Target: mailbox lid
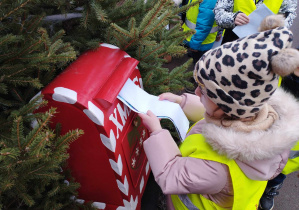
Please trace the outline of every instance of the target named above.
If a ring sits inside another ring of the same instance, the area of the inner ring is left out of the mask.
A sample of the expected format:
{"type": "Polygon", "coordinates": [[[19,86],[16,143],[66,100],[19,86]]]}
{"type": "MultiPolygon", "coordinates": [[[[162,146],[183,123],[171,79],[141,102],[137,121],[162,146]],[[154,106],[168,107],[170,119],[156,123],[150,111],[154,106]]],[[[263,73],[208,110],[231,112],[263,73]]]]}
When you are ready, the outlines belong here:
{"type": "Polygon", "coordinates": [[[139,61],[131,57],[125,52],[121,50],[117,47],[109,44],[101,44],[100,47],[95,50],[85,52],[75,61],[71,64],[48,85],[44,90],[44,92],[50,92],[54,91],[56,94],[69,95],[70,99],[76,98],[77,102],[84,106],[88,106],[88,100],[93,99],[99,103],[103,102],[102,106],[109,107],[116,98],[121,89],[129,77],[136,68],[139,61]],[[57,87],[62,87],[66,90],[70,90],[70,93],[55,89],[57,87]]]}

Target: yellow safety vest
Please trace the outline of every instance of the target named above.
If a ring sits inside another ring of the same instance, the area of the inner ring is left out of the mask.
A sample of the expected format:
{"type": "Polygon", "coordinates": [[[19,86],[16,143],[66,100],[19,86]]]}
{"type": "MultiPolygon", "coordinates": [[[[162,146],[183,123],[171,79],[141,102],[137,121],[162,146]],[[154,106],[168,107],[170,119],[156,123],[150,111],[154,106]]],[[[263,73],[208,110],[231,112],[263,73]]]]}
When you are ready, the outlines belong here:
{"type": "MultiPolygon", "coordinates": [[[[186,31],[193,29],[195,29],[197,20],[197,18],[199,11],[198,6],[191,6],[186,13],[186,17],[185,22],[182,26],[183,30],[186,31]]],[[[209,44],[214,42],[216,38],[219,28],[214,20],[213,26],[209,34],[206,38],[202,43],[203,44],[209,44]]],[[[192,37],[192,35],[191,35],[185,39],[188,41],[190,41],[192,37]]],[[[188,4],[190,4],[192,0],[188,0],[188,4]]]]}
{"type": "Polygon", "coordinates": [[[283,169],[282,173],[286,175],[299,170],[299,140],[292,149],[290,153],[288,161],[284,169],[283,169]]]}
{"type": "MultiPolygon", "coordinates": [[[[233,11],[234,13],[240,11],[248,15],[253,12],[256,8],[256,6],[254,0],[235,0],[234,3],[234,7],[233,11]]],[[[275,14],[277,14],[278,13],[280,8],[283,1],[284,0],[264,0],[263,3],[275,14]]]]}
{"type": "MultiPolygon", "coordinates": [[[[234,193],[234,197],[233,210],[256,210],[258,207],[259,201],[266,187],[267,181],[260,181],[252,180],[246,177],[235,161],[217,153],[211,147],[205,140],[204,136],[201,134],[192,134],[186,138],[184,142],[181,144],[180,149],[183,157],[190,157],[197,158],[214,161],[227,165],[232,179],[233,189],[234,193]]],[[[175,209],[180,210],[194,209],[207,210],[226,210],[213,202],[198,194],[188,194],[186,195],[173,195],[171,196],[175,209]]]]}
{"type": "MultiPolygon", "coordinates": [[[[299,140],[291,150],[287,163],[282,172],[283,174],[287,175],[291,173],[299,170],[299,140]]],[[[279,82],[278,87],[282,86],[281,85],[282,78],[280,75],[279,80],[279,82]]]]}

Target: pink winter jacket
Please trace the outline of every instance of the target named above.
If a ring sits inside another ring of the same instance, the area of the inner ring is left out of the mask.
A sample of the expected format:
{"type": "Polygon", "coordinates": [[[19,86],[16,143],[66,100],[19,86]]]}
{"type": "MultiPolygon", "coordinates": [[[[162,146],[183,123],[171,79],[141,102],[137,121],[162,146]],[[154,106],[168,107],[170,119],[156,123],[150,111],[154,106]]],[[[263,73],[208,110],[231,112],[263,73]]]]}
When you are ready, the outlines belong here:
{"type": "MultiPolygon", "coordinates": [[[[279,118],[268,129],[264,130],[254,131],[245,133],[225,127],[215,125],[202,120],[195,125],[188,134],[201,133],[205,136],[206,140],[213,148],[221,154],[225,154],[228,157],[234,159],[241,169],[250,179],[257,180],[270,180],[277,176],[283,169],[287,161],[290,150],[299,138],[299,104],[294,97],[286,93],[281,89],[277,89],[268,102],[278,114],[279,118]]],[[[224,208],[231,209],[233,204],[233,191],[231,179],[227,166],[217,162],[188,157],[182,157],[179,149],[168,131],[164,130],[152,133],[150,137],[144,142],[144,148],[156,181],[165,195],[178,194],[200,194],[224,208]]],[[[189,119],[195,122],[199,120],[203,117],[204,110],[198,96],[188,94],[184,94],[181,106],[189,119]]],[[[168,209],[175,209],[170,201],[168,195],[168,209]]]]}

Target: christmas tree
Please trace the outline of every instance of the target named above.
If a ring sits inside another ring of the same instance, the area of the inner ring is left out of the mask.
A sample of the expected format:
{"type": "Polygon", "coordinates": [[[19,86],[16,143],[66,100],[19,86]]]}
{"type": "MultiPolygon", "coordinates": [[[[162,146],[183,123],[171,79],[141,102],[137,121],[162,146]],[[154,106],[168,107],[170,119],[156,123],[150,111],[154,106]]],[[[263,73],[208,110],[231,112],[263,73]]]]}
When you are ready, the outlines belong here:
{"type": "MultiPolygon", "coordinates": [[[[181,92],[185,86],[193,86],[187,81],[191,74],[186,72],[187,67],[191,64],[191,60],[171,71],[163,67],[166,55],[177,57],[185,54],[186,50],[181,44],[184,38],[194,32],[181,32],[178,14],[187,9],[187,6],[176,8],[171,0],[126,0],[122,1],[104,0],[92,0],[88,1],[78,0],[20,0],[16,1],[2,0],[0,4],[0,109],[1,138],[0,143],[0,159],[1,163],[0,172],[0,208],[5,209],[61,209],[65,208],[74,209],[83,207],[69,197],[76,196],[76,190],[80,185],[74,182],[65,166],[68,156],[67,151],[69,144],[84,133],[80,130],[73,130],[61,136],[58,124],[54,130],[48,126],[55,113],[55,109],[51,109],[44,113],[34,113],[36,109],[46,104],[40,97],[32,98],[83,52],[98,48],[100,43],[107,43],[115,45],[125,51],[132,57],[140,61],[139,66],[145,89],[149,93],[156,95],[166,91],[181,92]]],[[[193,2],[189,7],[199,2],[193,2]]]]}

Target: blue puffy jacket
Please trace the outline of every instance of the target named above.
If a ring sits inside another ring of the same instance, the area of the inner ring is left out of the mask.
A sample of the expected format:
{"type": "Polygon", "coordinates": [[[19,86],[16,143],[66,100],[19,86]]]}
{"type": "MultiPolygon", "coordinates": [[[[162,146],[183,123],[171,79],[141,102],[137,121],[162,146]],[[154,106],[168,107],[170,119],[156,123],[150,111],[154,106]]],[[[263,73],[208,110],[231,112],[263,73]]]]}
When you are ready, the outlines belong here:
{"type": "MultiPolygon", "coordinates": [[[[199,4],[198,8],[198,12],[196,6],[189,9],[186,14],[186,20],[195,24],[195,28],[196,32],[191,38],[191,40],[189,36],[186,41],[185,39],[185,44],[192,49],[202,51],[210,50],[212,47],[215,40],[210,38],[210,41],[206,42],[203,42],[206,40],[212,29],[214,23],[214,28],[215,26],[215,20],[213,10],[216,4],[217,0],[204,0],[199,4]]],[[[190,29],[185,22],[182,26],[184,30],[190,30],[190,29]]],[[[188,0],[190,4],[193,0],[188,0]]],[[[215,37],[216,39],[215,33],[213,37],[215,37]]]]}

